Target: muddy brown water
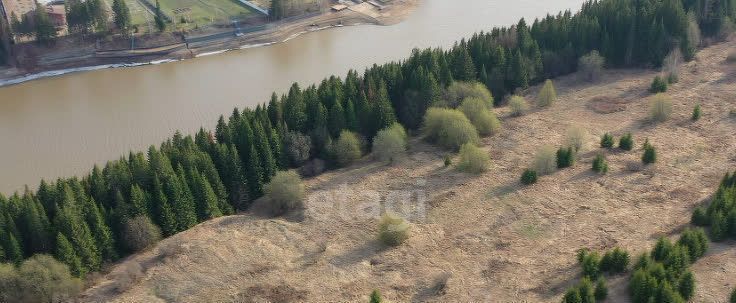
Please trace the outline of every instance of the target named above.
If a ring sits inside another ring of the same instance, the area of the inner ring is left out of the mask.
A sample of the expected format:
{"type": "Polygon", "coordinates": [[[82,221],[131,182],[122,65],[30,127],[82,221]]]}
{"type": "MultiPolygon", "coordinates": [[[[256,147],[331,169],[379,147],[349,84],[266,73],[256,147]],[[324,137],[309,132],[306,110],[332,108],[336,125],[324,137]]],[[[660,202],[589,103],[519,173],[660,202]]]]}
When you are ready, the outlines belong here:
{"type": "Polygon", "coordinates": [[[520,17],[531,19],[566,9],[578,10],[584,0],[519,0],[513,1],[491,0],[424,0],[405,22],[391,26],[366,25],[331,29],[307,34],[280,44],[235,51],[178,62],[129,68],[105,69],[36,80],[16,85],[0,88],[0,192],[6,194],[22,189],[25,183],[36,189],[39,180],[85,174],[94,165],[115,159],[131,150],[143,150],[152,144],[158,145],[176,130],[191,134],[200,127],[213,128],[219,115],[230,113],[234,107],[254,106],[267,101],[272,92],[284,93],[295,80],[303,86],[315,83],[332,74],[344,76],[351,67],[361,71],[368,65],[406,58],[413,47],[447,47],[457,40],[478,31],[517,22],[520,17]]]}

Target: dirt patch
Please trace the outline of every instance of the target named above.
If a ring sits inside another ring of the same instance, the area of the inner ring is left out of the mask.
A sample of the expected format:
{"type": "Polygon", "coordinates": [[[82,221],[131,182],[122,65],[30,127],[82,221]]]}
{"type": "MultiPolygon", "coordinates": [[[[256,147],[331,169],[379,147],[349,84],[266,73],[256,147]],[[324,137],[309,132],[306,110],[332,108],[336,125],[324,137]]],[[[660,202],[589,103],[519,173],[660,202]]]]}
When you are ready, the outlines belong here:
{"type": "Polygon", "coordinates": [[[620,98],[611,96],[596,96],[589,101],[587,105],[589,109],[597,113],[602,114],[609,114],[624,111],[628,102],[620,98]]]}

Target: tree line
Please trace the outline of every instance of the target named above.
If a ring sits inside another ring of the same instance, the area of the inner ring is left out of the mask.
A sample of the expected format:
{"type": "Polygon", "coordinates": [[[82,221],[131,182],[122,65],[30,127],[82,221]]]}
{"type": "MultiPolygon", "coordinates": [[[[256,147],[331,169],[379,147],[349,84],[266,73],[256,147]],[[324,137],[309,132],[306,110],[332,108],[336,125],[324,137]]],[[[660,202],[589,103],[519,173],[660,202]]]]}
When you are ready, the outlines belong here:
{"type": "Polygon", "coordinates": [[[657,65],[674,46],[693,57],[692,31],[687,29],[691,21],[699,25],[706,35],[715,34],[713,15],[734,17],[734,0],[717,1],[652,0],[648,1],[604,0],[587,2],[578,14],[567,12],[537,20],[530,26],[523,20],[513,26],[476,34],[470,39],[461,41],[448,50],[436,49],[414,50],[406,60],[371,66],[361,75],[352,69],[344,79],[332,76],[315,85],[302,88],[294,83],[285,95],[273,94],[270,101],[253,109],[236,110],[227,118],[221,116],[213,133],[202,128],[194,137],[178,133],[158,147],[151,146],[146,153],[134,152],[102,167],[95,166],[85,177],[42,181],[36,191],[28,190],[6,197],[0,196],[0,260],[17,263],[35,254],[51,254],[69,266],[75,275],[81,276],[134,251],[127,245],[124,225],[127,221],[140,216],[149,217],[167,237],[189,228],[200,222],[247,208],[251,202],[263,195],[264,187],[278,171],[312,164],[319,158],[328,168],[344,165],[334,141],[344,130],[357,134],[363,146],[368,146],[378,132],[398,122],[412,132],[418,129],[428,108],[442,105],[447,89],[454,81],[479,81],[490,89],[499,103],[507,94],[555,76],[575,71],[579,57],[598,49],[610,66],[657,65]],[[698,10],[700,4],[709,6],[707,13],[698,10]]]}

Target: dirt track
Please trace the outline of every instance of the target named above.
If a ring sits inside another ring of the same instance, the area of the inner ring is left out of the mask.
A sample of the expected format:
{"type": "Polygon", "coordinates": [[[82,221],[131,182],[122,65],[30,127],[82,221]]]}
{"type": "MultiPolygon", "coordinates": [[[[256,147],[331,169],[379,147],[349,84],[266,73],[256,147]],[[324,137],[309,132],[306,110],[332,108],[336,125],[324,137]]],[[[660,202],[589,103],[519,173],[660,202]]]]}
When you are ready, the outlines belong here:
{"type": "MultiPolygon", "coordinates": [[[[337,195],[313,195],[302,222],[239,215],[214,220],[167,239],[149,252],[133,256],[99,279],[83,298],[86,302],[164,302],[367,301],[370,291],[378,288],[389,302],[419,301],[558,302],[564,290],[580,276],[575,260],[575,250],[585,247],[599,250],[620,246],[636,255],[650,248],[659,236],[675,236],[687,225],[693,207],[706,201],[725,172],[736,169],[736,119],[728,115],[736,106],[736,65],[724,64],[726,53],[736,48],[736,40],[702,50],[694,61],[681,68],[680,80],[667,94],[672,97],[674,113],[670,121],[656,125],[647,121],[648,85],[656,73],[648,70],[609,70],[596,85],[578,82],[574,75],[556,79],[559,101],[549,109],[535,110],[520,118],[508,117],[506,108],[498,110],[505,128],[501,134],[483,141],[492,158],[492,170],[479,176],[462,174],[442,166],[444,151],[414,139],[408,159],[391,167],[366,159],[352,167],[328,173],[307,181],[311,193],[332,189],[337,195]],[[357,216],[356,205],[365,205],[366,192],[384,194],[391,190],[426,190],[428,211],[426,220],[412,223],[412,237],[400,248],[385,248],[376,241],[376,219],[357,216]],[[537,149],[544,145],[560,146],[568,128],[575,125],[585,128],[589,136],[576,166],[541,178],[538,184],[524,188],[517,183],[521,172],[530,164],[537,149]],[[617,136],[632,131],[637,144],[634,152],[606,152],[612,172],[602,177],[591,172],[590,164],[597,151],[598,137],[607,131],[617,136]],[[145,271],[141,279],[120,295],[112,289],[114,279],[127,265],[139,263],[145,271]],[[602,96],[616,99],[624,110],[604,115],[591,110],[590,100],[602,96]],[[643,139],[647,137],[659,152],[659,163],[651,167],[639,167],[643,139]],[[691,122],[689,117],[695,103],[701,103],[704,114],[699,122],[691,122]],[[438,281],[447,280],[447,288],[437,289],[438,281]]],[[[718,244],[693,267],[698,284],[695,302],[723,302],[736,284],[736,243],[718,244]]],[[[611,291],[608,302],[628,302],[624,276],[609,278],[611,291]]],[[[537,87],[530,89],[527,97],[533,101],[537,87]]]]}

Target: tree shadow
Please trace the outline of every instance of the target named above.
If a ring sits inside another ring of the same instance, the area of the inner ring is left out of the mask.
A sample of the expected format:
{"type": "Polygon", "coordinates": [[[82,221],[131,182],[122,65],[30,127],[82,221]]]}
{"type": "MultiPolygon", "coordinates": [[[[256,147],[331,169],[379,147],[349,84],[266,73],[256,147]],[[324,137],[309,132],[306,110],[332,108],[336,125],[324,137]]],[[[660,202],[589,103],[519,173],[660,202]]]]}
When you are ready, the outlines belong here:
{"type": "Polygon", "coordinates": [[[359,246],[353,248],[344,252],[341,254],[336,256],[329,261],[329,263],[335,266],[340,267],[344,267],[357,264],[367,259],[388,249],[389,248],[376,239],[374,240],[368,241],[359,246]]]}

